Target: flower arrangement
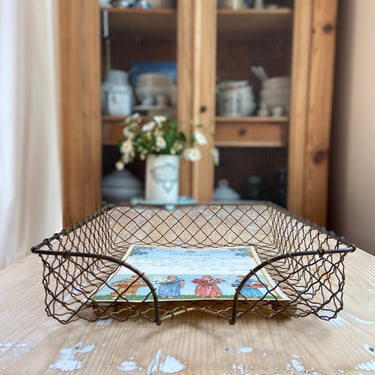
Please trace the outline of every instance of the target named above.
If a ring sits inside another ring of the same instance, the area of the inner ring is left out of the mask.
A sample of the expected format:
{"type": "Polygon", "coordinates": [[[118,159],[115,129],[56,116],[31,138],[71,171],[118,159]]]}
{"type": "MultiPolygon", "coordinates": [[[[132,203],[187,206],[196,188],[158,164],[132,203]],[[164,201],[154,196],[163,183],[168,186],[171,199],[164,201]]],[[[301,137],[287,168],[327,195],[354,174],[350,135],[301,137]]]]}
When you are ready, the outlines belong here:
{"type": "MultiPolygon", "coordinates": [[[[131,162],[137,157],[144,161],[148,155],[182,155],[185,159],[193,162],[201,159],[202,155],[201,146],[207,145],[207,139],[204,134],[202,125],[196,125],[192,137],[188,140],[185,134],[179,129],[177,120],[169,119],[164,116],[154,116],[151,120],[144,121],[138,112],[127,118],[124,123],[123,134],[126,138],[119,146],[121,157],[116,164],[116,168],[120,170],[127,164],[131,162]]],[[[215,165],[218,165],[218,151],[215,147],[211,152],[215,165]]]]}

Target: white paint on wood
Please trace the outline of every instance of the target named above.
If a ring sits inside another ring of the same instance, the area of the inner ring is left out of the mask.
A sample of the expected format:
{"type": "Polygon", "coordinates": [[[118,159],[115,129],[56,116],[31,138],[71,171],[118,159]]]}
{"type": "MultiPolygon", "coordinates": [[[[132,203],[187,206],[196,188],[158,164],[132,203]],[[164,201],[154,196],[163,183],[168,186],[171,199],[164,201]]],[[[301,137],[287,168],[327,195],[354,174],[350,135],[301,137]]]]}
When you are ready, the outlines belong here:
{"type": "Polygon", "coordinates": [[[48,367],[59,370],[64,371],[71,371],[79,369],[84,367],[83,361],[76,359],[76,355],[91,352],[95,347],[95,345],[88,345],[84,346],[82,342],[79,342],[71,347],[67,347],[60,350],[60,356],[57,361],[53,364],[48,367]]]}
{"type": "Polygon", "coordinates": [[[306,370],[304,365],[303,364],[299,355],[297,354],[293,354],[292,356],[291,363],[292,367],[288,364],[286,368],[288,369],[286,370],[291,370],[291,373],[298,373],[314,375],[318,375],[318,373],[312,369],[308,369],[306,370]],[[294,371],[293,369],[294,367],[294,371]]]}
{"type": "Polygon", "coordinates": [[[186,366],[174,357],[168,355],[164,358],[166,359],[162,362],[160,366],[160,370],[165,373],[176,373],[184,369],[185,367],[186,366]]]}
{"type": "Polygon", "coordinates": [[[112,324],[113,320],[112,318],[108,318],[106,319],[99,319],[96,324],[97,326],[104,327],[109,325],[112,324]]]}
{"type": "Polygon", "coordinates": [[[237,372],[238,370],[240,375],[244,375],[248,374],[245,370],[244,364],[233,364],[232,366],[232,370],[237,372]]]}
{"type": "Polygon", "coordinates": [[[137,363],[133,361],[123,361],[117,368],[118,370],[123,372],[140,371],[143,369],[139,367],[138,367],[137,363]]]}
{"type": "Polygon", "coordinates": [[[237,349],[237,353],[249,353],[253,351],[253,348],[251,347],[240,347],[238,348],[237,349]]]}
{"type": "Polygon", "coordinates": [[[15,357],[20,357],[25,353],[29,351],[32,348],[33,344],[24,342],[24,343],[5,342],[1,343],[0,341],[0,353],[7,353],[7,355],[11,355],[15,357]]]}
{"type": "Polygon", "coordinates": [[[351,318],[351,319],[360,324],[367,325],[374,325],[375,323],[374,321],[364,320],[359,318],[352,314],[348,313],[345,314],[351,318]]]}
{"type": "Polygon", "coordinates": [[[373,374],[375,373],[375,360],[369,360],[371,361],[361,363],[355,366],[357,370],[362,370],[367,371],[373,374]]]}
{"type": "Polygon", "coordinates": [[[350,323],[340,316],[338,316],[334,319],[329,320],[329,323],[332,325],[340,327],[350,326],[350,323]]]}
{"type": "Polygon", "coordinates": [[[147,375],[149,375],[153,374],[157,371],[158,371],[160,359],[162,354],[162,349],[158,349],[151,362],[148,368],[147,375]]]}
{"type": "Polygon", "coordinates": [[[151,362],[149,366],[147,371],[147,375],[155,374],[160,372],[163,373],[176,373],[181,371],[186,367],[183,363],[174,357],[167,354],[162,362],[161,360],[162,356],[162,349],[158,349],[151,362]]]}
{"type": "Polygon", "coordinates": [[[300,360],[300,356],[296,354],[293,354],[293,359],[291,361],[292,365],[297,372],[301,372],[304,373],[305,371],[305,369],[301,361],[300,360]]]}

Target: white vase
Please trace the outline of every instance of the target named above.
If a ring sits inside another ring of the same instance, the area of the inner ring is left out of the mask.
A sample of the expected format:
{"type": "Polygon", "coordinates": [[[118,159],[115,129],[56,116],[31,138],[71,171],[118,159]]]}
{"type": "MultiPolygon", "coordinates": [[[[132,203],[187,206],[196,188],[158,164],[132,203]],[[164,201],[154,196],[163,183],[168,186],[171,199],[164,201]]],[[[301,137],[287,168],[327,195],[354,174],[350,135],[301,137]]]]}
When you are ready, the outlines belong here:
{"type": "Polygon", "coordinates": [[[179,157],[176,155],[148,155],[146,161],[146,171],[145,186],[146,184],[145,197],[146,200],[158,203],[178,203],[179,183],[179,157]]]}

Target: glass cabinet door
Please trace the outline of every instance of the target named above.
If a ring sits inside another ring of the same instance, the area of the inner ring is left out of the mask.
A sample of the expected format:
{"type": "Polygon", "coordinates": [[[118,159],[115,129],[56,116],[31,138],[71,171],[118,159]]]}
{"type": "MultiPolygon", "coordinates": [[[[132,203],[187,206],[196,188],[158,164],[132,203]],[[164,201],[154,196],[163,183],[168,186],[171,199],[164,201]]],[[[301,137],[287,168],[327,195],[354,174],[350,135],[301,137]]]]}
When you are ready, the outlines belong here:
{"type": "Polygon", "coordinates": [[[215,185],[214,198],[221,199],[221,194],[248,200],[270,200],[286,207],[287,187],[288,144],[288,125],[290,109],[293,12],[293,3],[289,1],[234,1],[219,0],[217,12],[216,94],[216,143],[220,151],[220,165],[215,171],[215,185]]]}
{"type": "MultiPolygon", "coordinates": [[[[124,139],[122,132],[122,123],[127,116],[136,112],[143,116],[164,115],[176,117],[177,113],[177,22],[178,4],[176,0],[168,1],[148,1],[149,7],[145,8],[136,6],[136,2],[129,1],[127,6],[123,6],[124,2],[119,2],[118,6],[101,6],[101,24],[102,28],[101,51],[102,93],[104,82],[108,81],[108,74],[114,72],[124,76],[132,91],[132,100],[130,112],[116,113],[116,106],[110,107],[108,97],[102,95],[102,106],[103,176],[107,176],[115,171],[115,164],[119,157],[118,143],[124,139]],[[172,84],[170,86],[162,80],[163,76],[167,76],[172,84]]],[[[145,163],[138,159],[126,166],[126,169],[140,181],[144,182],[145,163]]]]}

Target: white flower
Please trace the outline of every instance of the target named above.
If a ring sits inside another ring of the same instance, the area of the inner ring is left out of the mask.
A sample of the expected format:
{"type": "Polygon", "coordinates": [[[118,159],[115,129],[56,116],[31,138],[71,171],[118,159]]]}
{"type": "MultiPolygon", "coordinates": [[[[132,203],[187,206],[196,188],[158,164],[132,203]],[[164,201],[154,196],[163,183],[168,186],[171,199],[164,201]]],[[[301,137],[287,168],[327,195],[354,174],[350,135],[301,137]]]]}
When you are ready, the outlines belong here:
{"type": "Polygon", "coordinates": [[[165,139],[161,136],[157,136],[156,139],[156,147],[158,147],[160,149],[165,149],[167,145],[165,139]]]}
{"type": "Polygon", "coordinates": [[[128,123],[133,122],[131,121],[138,120],[140,118],[140,114],[139,113],[135,113],[130,116],[126,118],[125,122],[128,123]]]}
{"type": "Polygon", "coordinates": [[[200,150],[198,148],[194,148],[188,148],[184,150],[183,154],[185,159],[191,161],[196,161],[200,160],[202,155],[200,150]]]}
{"type": "Polygon", "coordinates": [[[145,132],[150,132],[152,131],[156,124],[154,121],[151,121],[147,123],[142,126],[142,131],[145,132]]]}
{"type": "Polygon", "coordinates": [[[115,166],[117,170],[123,170],[124,168],[124,162],[120,160],[116,162],[115,166]]]}
{"type": "Polygon", "coordinates": [[[124,130],[122,131],[124,136],[127,138],[132,138],[134,136],[133,132],[130,131],[129,126],[126,127],[122,129],[124,130]]]}
{"type": "Polygon", "coordinates": [[[129,140],[122,142],[122,144],[120,150],[121,153],[126,154],[130,154],[133,150],[133,146],[131,141],[129,140]]]}
{"type": "Polygon", "coordinates": [[[130,153],[126,153],[125,154],[124,153],[122,157],[122,161],[124,164],[128,164],[132,160],[131,155],[130,153]]]}
{"type": "Polygon", "coordinates": [[[196,141],[199,145],[206,145],[207,143],[206,137],[204,135],[201,131],[197,130],[194,133],[194,137],[196,141]]]}
{"type": "Polygon", "coordinates": [[[217,166],[219,165],[219,152],[218,147],[217,149],[216,147],[211,150],[211,153],[213,157],[214,165],[217,166]]]}
{"type": "MultiPolygon", "coordinates": [[[[168,117],[161,115],[153,116],[152,119],[144,121],[144,117],[140,116],[138,112],[126,118],[122,132],[124,140],[120,145],[121,158],[116,164],[117,169],[122,169],[136,157],[138,157],[142,160],[146,159],[147,155],[160,153],[165,154],[178,155],[182,154],[185,159],[192,162],[202,159],[203,155],[200,149],[206,147],[209,142],[201,124],[194,127],[192,136],[187,139],[183,131],[178,130],[177,120],[173,120],[169,123],[168,117]]],[[[212,155],[212,159],[217,165],[218,161],[218,149],[210,150],[212,155]]]]}
{"type": "Polygon", "coordinates": [[[154,120],[158,123],[165,122],[167,120],[166,116],[154,116],[154,120]]]}
{"type": "Polygon", "coordinates": [[[177,141],[175,142],[174,143],[172,147],[175,151],[177,153],[182,151],[184,147],[184,146],[181,142],[177,141]]]}

